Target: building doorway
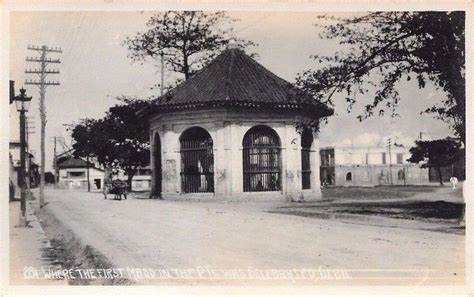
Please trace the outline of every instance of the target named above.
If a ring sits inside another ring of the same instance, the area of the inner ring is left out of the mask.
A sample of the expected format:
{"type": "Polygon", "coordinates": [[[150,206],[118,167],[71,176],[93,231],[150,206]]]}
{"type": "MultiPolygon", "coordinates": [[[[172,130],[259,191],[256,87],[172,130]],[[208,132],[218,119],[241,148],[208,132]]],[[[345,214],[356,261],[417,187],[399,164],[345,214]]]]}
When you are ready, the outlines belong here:
{"type": "Polygon", "coordinates": [[[205,129],[198,127],[193,127],[184,131],[180,138],[181,152],[181,170],[182,192],[187,193],[210,193],[214,192],[214,166],[213,145],[213,141],[210,135],[205,129]]]}
{"type": "Polygon", "coordinates": [[[244,192],[281,191],[281,164],[280,155],[281,147],[280,140],[277,134],[274,130],[266,126],[261,125],[251,128],[245,135],[243,141],[243,171],[244,183],[243,188],[244,192]]]}
{"type": "Polygon", "coordinates": [[[154,188],[154,196],[156,196],[161,197],[162,189],[162,169],[161,148],[161,143],[160,138],[158,133],[155,133],[154,140],[154,152],[153,150],[154,158],[154,181],[155,179],[154,188]]]}
{"type": "Polygon", "coordinates": [[[304,129],[301,136],[301,161],[302,183],[302,189],[311,189],[311,148],[313,141],[313,136],[311,130],[307,129],[304,129]]]}
{"type": "Polygon", "coordinates": [[[96,187],[97,190],[100,190],[101,188],[101,179],[94,179],[94,183],[96,187]]]}

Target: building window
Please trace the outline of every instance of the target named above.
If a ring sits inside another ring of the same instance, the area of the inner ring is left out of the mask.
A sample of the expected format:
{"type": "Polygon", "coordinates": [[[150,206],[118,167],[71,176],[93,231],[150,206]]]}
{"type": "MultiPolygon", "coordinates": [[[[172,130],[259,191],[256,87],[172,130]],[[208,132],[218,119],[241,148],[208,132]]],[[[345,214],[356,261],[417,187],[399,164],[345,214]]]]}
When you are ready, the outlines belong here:
{"type": "Polygon", "coordinates": [[[313,136],[311,130],[305,129],[302,134],[301,139],[301,159],[302,181],[302,189],[311,189],[311,167],[310,156],[311,148],[313,141],[313,136]]]}
{"type": "Polygon", "coordinates": [[[368,165],[369,163],[369,155],[370,154],[366,153],[365,158],[365,164],[368,165]]]}
{"type": "Polygon", "coordinates": [[[243,175],[244,183],[243,188],[245,192],[276,191],[281,190],[281,171],[280,150],[281,152],[280,140],[276,132],[267,126],[260,125],[252,128],[245,134],[243,141],[243,175]]]}
{"type": "Polygon", "coordinates": [[[68,172],[69,174],[69,178],[74,178],[78,179],[81,178],[85,178],[85,174],[86,175],[84,171],[74,172],[70,172],[72,171],[68,172]]]}
{"type": "Polygon", "coordinates": [[[403,164],[403,154],[401,153],[397,153],[396,157],[397,159],[397,164],[403,164]]]}
{"type": "Polygon", "coordinates": [[[363,171],[362,173],[362,177],[363,181],[369,181],[370,179],[369,172],[367,171],[363,171]]]}
{"type": "Polygon", "coordinates": [[[346,181],[352,181],[352,174],[353,173],[350,172],[346,173],[346,181]]]}
{"type": "Polygon", "coordinates": [[[386,154],[384,151],[382,154],[382,164],[386,164],[386,154]]]}
{"type": "Polygon", "coordinates": [[[180,138],[181,152],[181,170],[182,192],[187,193],[214,192],[214,173],[213,142],[211,137],[205,129],[198,127],[194,127],[184,131],[180,138]]]}
{"type": "Polygon", "coordinates": [[[397,176],[398,174],[398,180],[404,180],[405,178],[405,173],[403,169],[401,169],[399,170],[397,176]]]}
{"type": "Polygon", "coordinates": [[[100,190],[101,188],[101,179],[94,179],[94,183],[96,187],[96,189],[100,190]]]}

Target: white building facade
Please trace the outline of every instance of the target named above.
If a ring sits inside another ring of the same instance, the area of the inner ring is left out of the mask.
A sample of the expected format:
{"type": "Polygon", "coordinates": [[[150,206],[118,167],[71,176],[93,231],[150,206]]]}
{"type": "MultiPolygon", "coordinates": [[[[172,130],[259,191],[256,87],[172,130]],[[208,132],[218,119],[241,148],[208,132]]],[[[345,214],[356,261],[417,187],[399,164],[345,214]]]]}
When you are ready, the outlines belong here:
{"type": "Polygon", "coordinates": [[[365,186],[388,185],[418,185],[429,184],[429,169],[423,168],[418,164],[410,163],[406,160],[410,157],[409,148],[401,146],[383,147],[373,146],[375,147],[328,147],[320,149],[321,161],[321,180],[329,185],[344,186],[365,186]]]}

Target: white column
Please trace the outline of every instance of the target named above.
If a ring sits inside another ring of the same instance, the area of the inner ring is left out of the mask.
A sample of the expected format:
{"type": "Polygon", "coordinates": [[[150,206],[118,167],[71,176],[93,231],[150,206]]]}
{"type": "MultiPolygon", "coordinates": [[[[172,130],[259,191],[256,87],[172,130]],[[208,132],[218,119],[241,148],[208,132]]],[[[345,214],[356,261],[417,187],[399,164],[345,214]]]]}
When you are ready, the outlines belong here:
{"type": "Polygon", "coordinates": [[[285,182],[283,190],[287,197],[294,200],[298,200],[300,198],[302,186],[301,177],[301,139],[300,135],[292,123],[286,123],[285,126],[284,139],[282,139],[282,143],[284,147],[283,157],[284,171],[283,177],[285,182]]]}
{"type": "Polygon", "coordinates": [[[242,144],[244,132],[244,128],[241,123],[234,123],[236,122],[230,124],[230,135],[226,136],[230,138],[230,159],[226,162],[228,162],[229,166],[230,189],[231,194],[239,193],[243,193],[243,157],[242,144]]]}
{"type": "Polygon", "coordinates": [[[229,166],[228,155],[230,147],[230,122],[223,122],[217,126],[215,136],[216,134],[215,147],[214,164],[215,170],[215,195],[227,195],[229,191],[228,182],[229,166]]]}
{"type": "Polygon", "coordinates": [[[162,140],[163,158],[162,164],[163,168],[163,190],[166,194],[171,195],[180,193],[180,165],[180,152],[179,133],[174,132],[171,126],[163,125],[163,138],[162,140]]]}
{"type": "Polygon", "coordinates": [[[320,164],[319,143],[319,139],[317,133],[313,133],[313,143],[311,149],[310,155],[311,169],[311,195],[305,194],[305,201],[319,199],[323,196],[321,195],[320,182],[320,164]]]}

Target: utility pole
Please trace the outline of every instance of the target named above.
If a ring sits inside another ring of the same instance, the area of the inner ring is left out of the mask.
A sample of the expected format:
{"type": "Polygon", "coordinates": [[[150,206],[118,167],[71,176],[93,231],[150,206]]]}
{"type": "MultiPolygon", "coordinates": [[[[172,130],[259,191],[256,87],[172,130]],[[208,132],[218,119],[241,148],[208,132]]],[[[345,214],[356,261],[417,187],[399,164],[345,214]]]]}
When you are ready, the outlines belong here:
{"type": "Polygon", "coordinates": [[[57,158],[57,142],[58,142],[64,138],[60,136],[55,136],[50,139],[53,141],[54,145],[54,156],[53,160],[54,180],[54,188],[57,189],[58,187],[59,174],[57,158]]]}
{"type": "Polygon", "coordinates": [[[86,165],[87,181],[87,187],[89,193],[90,191],[90,182],[89,167],[89,155],[87,155],[86,160],[86,165]]]}
{"type": "Polygon", "coordinates": [[[62,50],[58,48],[51,48],[45,45],[41,46],[27,46],[28,50],[39,52],[40,57],[27,57],[25,61],[39,63],[40,69],[29,70],[31,69],[24,70],[26,74],[37,74],[40,80],[26,80],[25,85],[36,85],[39,87],[40,99],[39,105],[41,124],[41,145],[40,178],[40,192],[39,196],[40,207],[44,206],[45,165],[45,129],[47,121],[46,119],[45,96],[47,86],[56,86],[60,83],[56,81],[46,81],[47,76],[50,74],[59,74],[59,70],[46,69],[49,64],[57,64],[61,63],[59,59],[52,59],[47,57],[48,54],[53,53],[62,53],[62,50]]]}
{"type": "Polygon", "coordinates": [[[389,157],[389,173],[390,185],[393,185],[392,172],[392,163],[391,146],[391,141],[392,141],[390,137],[388,140],[389,157]]]}
{"type": "MultiPolygon", "coordinates": [[[[89,152],[87,153],[86,162],[86,167],[87,183],[87,187],[89,193],[90,191],[90,181],[89,164],[89,152]]],[[[89,133],[89,121],[90,120],[86,119],[86,128],[89,133]]],[[[89,139],[87,141],[89,144],[89,139]]]]}
{"type": "Polygon", "coordinates": [[[33,120],[30,121],[31,117],[26,116],[26,130],[25,134],[26,138],[26,150],[28,157],[28,170],[27,174],[28,180],[28,188],[31,189],[31,181],[32,177],[31,172],[31,159],[30,154],[31,152],[29,146],[29,136],[30,134],[34,134],[34,129],[35,129],[33,120]]]}
{"type": "Polygon", "coordinates": [[[53,161],[54,171],[54,188],[57,189],[57,178],[58,180],[57,173],[57,149],[56,151],[57,145],[56,147],[57,138],[58,137],[54,136],[54,157],[53,161]]]}

